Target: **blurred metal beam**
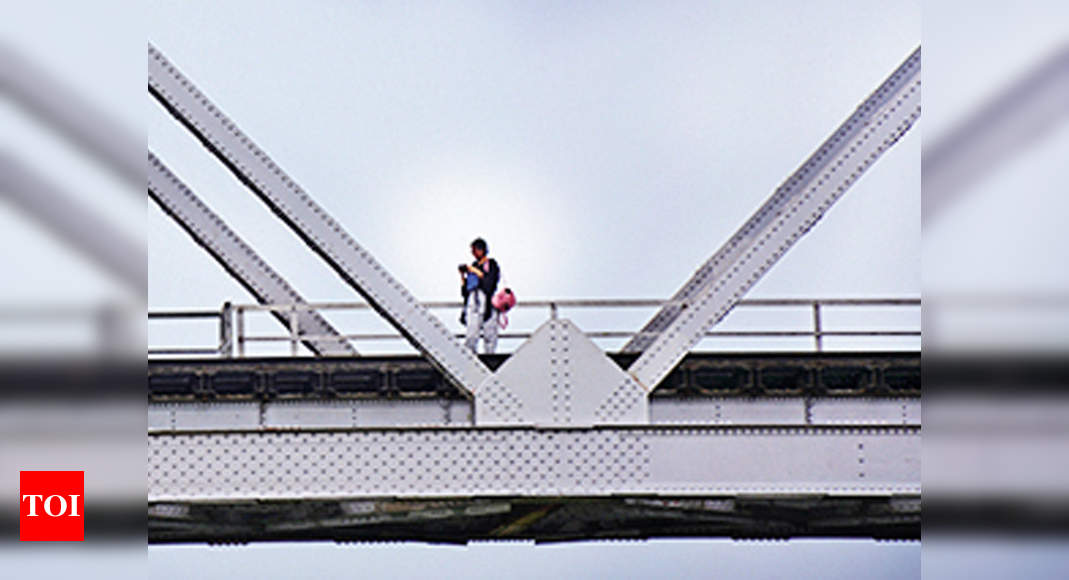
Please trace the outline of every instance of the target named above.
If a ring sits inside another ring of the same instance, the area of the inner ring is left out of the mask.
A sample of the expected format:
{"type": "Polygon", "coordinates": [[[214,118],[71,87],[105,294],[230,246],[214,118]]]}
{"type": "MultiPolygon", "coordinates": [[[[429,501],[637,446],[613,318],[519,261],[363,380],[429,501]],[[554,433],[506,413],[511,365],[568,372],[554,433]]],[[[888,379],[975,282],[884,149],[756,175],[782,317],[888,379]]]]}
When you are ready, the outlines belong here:
{"type": "Polygon", "coordinates": [[[145,135],[133,132],[105,111],[89,102],[85,97],[46,73],[40,66],[27,60],[13,49],[0,41],[0,94],[9,93],[26,109],[59,130],[82,149],[108,166],[128,183],[141,188],[146,173],[141,152],[145,135]]]}
{"type": "Polygon", "coordinates": [[[1062,128],[1069,119],[1069,43],[968,115],[949,131],[926,141],[922,153],[922,225],[926,225],[939,215],[973,184],[1024,151],[1032,144],[1062,128]]]}
{"type": "Polygon", "coordinates": [[[70,246],[102,267],[143,299],[147,293],[147,255],[144,245],[129,237],[93,212],[76,198],[29,167],[0,150],[0,195],[32,216],[70,246]]]}

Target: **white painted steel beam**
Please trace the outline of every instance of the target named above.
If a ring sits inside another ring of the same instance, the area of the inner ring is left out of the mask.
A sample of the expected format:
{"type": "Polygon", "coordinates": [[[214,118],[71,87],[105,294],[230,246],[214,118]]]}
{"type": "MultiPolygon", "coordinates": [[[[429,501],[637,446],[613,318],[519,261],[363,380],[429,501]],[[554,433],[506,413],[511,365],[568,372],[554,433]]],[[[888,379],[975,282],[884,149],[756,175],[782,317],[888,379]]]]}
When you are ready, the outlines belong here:
{"type": "Polygon", "coordinates": [[[489,370],[455,338],[442,322],[425,308],[380,264],[229,118],[218,108],[156,48],[150,45],[148,49],[148,86],[150,93],[210,151],[262,200],[351,286],[361,295],[417,349],[442,371],[449,380],[470,394],[489,374],[489,370]]]}
{"type": "MultiPolygon", "coordinates": [[[[471,401],[432,398],[422,399],[351,399],[244,401],[185,401],[150,403],[148,407],[148,433],[184,432],[210,430],[220,431],[271,430],[315,430],[329,428],[474,427],[474,406],[471,401]]],[[[921,398],[815,398],[789,397],[771,398],[710,397],[706,398],[655,398],[648,400],[649,423],[657,426],[718,425],[836,426],[841,425],[882,426],[921,426],[921,398]]]]}
{"type": "Polygon", "coordinates": [[[328,430],[316,432],[209,432],[149,435],[148,501],[253,500],[355,497],[435,497],[647,494],[876,495],[921,493],[921,429],[906,427],[734,427],[696,426],[681,428],[657,427],[585,429],[478,428],[438,429],[328,430]]]}
{"type": "Polygon", "coordinates": [[[805,234],[875,161],[906,133],[921,114],[921,53],[918,47],[856,110],[774,193],[710,260],[705,263],[624,349],[643,353],[628,370],[647,390],[652,390],[693,346],[704,337],[707,331],[724,317],[762,276],[805,234]]]}
{"type": "Polygon", "coordinates": [[[803,165],[790,176],[740,229],[710,258],[695,273],[634,337],[621,350],[625,352],[642,352],[652,344],[663,330],[670,325],[693,297],[752,245],[757,234],[781,213],[814,178],[822,170],[828,167],[833,155],[844,148],[850,138],[865,126],[880,102],[881,92],[892,79],[915,60],[919,79],[920,49],[918,48],[892,76],[841,125],[803,165]]]}
{"type": "MultiPolygon", "coordinates": [[[[148,155],[148,195],[185,231],[261,304],[302,304],[306,301],[296,290],[246,243],[155,155],[150,151],[148,155]]],[[[303,339],[303,343],[316,354],[322,356],[356,356],[356,351],[329,322],[314,310],[302,309],[295,312],[297,326],[302,334],[316,337],[303,339]]],[[[283,326],[290,328],[290,313],[272,310],[273,314],[283,326]]]]}
{"type": "Polygon", "coordinates": [[[360,428],[473,426],[473,404],[467,400],[427,399],[352,399],[298,400],[196,402],[192,401],[155,403],[148,404],[148,433],[180,432],[209,430],[224,431],[238,431],[256,429],[316,430],[326,428],[360,428]]]}

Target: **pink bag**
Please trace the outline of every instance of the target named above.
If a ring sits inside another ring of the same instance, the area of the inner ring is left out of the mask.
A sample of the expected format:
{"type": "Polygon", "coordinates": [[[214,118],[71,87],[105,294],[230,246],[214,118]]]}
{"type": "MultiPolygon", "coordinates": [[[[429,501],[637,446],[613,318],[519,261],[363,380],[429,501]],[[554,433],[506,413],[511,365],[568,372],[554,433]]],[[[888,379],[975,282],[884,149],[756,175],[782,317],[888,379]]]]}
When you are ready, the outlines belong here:
{"type": "Polygon", "coordinates": [[[502,329],[507,327],[508,321],[507,312],[516,305],[516,298],[511,289],[506,287],[495,294],[491,301],[494,308],[499,312],[498,317],[498,321],[502,329]]]}

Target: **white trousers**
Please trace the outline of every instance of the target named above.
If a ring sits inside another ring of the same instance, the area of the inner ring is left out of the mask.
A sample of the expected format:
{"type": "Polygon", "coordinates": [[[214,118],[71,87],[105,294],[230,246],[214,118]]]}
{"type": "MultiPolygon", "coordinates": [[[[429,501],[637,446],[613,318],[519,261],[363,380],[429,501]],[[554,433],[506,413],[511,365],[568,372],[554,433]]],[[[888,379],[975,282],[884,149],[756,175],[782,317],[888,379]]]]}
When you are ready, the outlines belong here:
{"type": "Polygon", "coordinates": [[[483,321],[483,315],[488,298],[481,290],[474,290],[469,293],[465,307],[466,323],[466,337],[465,344],[472,352],[477,353],[477,347],[480,337],[484,340],[485,353],[490,354],[495,353],[498,335],[498,327],[497,318],[491,306],[491,315],[487,320],[483,321]]]}

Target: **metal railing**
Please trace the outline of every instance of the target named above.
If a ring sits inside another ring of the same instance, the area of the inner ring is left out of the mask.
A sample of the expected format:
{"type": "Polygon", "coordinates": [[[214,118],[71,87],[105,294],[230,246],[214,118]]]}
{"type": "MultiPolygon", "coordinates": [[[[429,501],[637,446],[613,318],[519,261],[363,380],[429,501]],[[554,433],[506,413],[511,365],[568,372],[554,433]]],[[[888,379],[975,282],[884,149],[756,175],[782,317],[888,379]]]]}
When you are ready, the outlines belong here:
{"type": "MultiPolygon", "coordinates": [[[[148,356],[196,356],[245,357],[248,343],[289,343],[291,356],[299,355],[301,342],[309,340],[338,338],[334,336],[305,334],[299,326],[297,313],[303,310],[332,311],[368,311],[371,306],[358,302],[316,302],[300,304],[232,304],[227,302],[218,310],[157,311],[149,313],[149,320],[218,320],[218,343],[209,347],[149,347],[148,356]],[[246,330],[246,317],[255,312],[274,313],[287,320],[288,333],[280,335],[249,335],[246,330]]],[[[812,338],[814,349],[819,352],[825,349],[824,338],[832,337],[921,337],[921,328],[902,330],[830,330],[825,327],[823,316],[825,309],[833,307],[852,308],[869,308],[906,307],[920,309],[920,298],[867,298],[863,299],[753,299],[740,301],[736,309],[788,307],[809,309],[812,317],[812,328],[803,330],[714,330],[707,333],[706,337],[765,338],[812,338]]],[[[516,309],[546,309],[549,318],[557,318],[560,309],[605,309],[612,308],[653,309],[666,305],[666,301],[650,299],[564,299],[560,300],[528,300],[517,305],[516,309]]],[[[398,332],[361,332],[341,335],[352,341],[404,340],[398,332]]],[[[585,333],[591,339],[629,339],[638,333],[633,331],[609,330],[594,330],[585,333]]],[[[430,301],[422,304],[429,309],[461,309],[460,301],[430,301]]],[[[534,331],[500,332],[500,339],[526,339],[534,331]]],[[[457,332],[458,339],[465,336],[457,332]]]]}
{"type": "Polygon", "coordinates": [[[179,355],[186,356],[209,355],[216,355],[228,358],[233,357],[233,333],[232,316],[233,308],[230,302],[225,302],[219,310],[148,311],[148,320],[217,320],[219,327],[219,342],[213,347],[178,347],[148,348],[148,356],[172,356],[179,355]]]}

